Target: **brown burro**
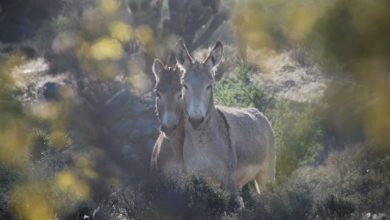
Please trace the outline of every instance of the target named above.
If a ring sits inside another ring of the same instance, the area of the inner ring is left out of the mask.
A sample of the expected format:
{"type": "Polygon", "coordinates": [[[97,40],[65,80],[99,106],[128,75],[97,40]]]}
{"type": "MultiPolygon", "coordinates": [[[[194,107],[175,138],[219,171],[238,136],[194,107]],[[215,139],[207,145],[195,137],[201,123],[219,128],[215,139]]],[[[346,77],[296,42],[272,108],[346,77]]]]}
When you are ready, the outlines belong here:
{"type": "MultiPolygon", "coordinates": [[[[240,208],[244,207],[242,199],[239,195],[239,190],[250,181],[255,180],[257,192],[260,192],[259,186],[263,186],[267,182],[272,182],[275,178],[275,151],[274,134],[270,124],[266,117],[255,108],[230,108],[215,105],[213,96],[215,88],[214,71],[222,59],[223,47],[222,42],[217,42],[205,60],[201,61],[194,60],[188,52],[184,43],[180,41],[176,46],[175,55],[178,65],[182,71],[181,81],[182,87],[182,100],[184,123],[184,139],[182,151],[184,164],[187,174],[203,177],[208,180],[218,183],[226,190],[231,193],[233,199],[240,208]]],[[[181,96],[177,93],[175,97],[181,96]]]]}
{"type": "Polygon", "coordinates": [[[156,59],[153,64],[153,71],[156,81],[154,90],[156,95],[156,110],[158,118],[160,121],[160,134],[154,146],[151,161],[151,167],[152,171],[156,171],[163,174],[167,178],[175,179],[184,173],[183,152],[182,153],[184,138],[184,122],[182,110],[181,97],[180,70],[176,66],[170,67],[164,65],[160,60],[156,59]]]}

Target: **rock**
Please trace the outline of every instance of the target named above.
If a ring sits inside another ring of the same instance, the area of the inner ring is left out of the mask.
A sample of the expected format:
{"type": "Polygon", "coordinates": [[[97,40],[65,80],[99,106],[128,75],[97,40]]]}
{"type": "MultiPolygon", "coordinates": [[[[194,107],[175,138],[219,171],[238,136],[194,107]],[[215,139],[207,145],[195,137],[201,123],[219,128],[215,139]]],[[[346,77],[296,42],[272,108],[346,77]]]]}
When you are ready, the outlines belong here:
{"type": "Polygon", "coordinates": [[[129,119],[121,122],[119,123],[112,129],[112,133],[116,134],[117,138],[125,137],[131,140],[136,140],[143,137],[148,136],[152,136],[157,133],[158,133],[158,124],[157,119],[155,119],[154,115],[148,115],[148,117],[140,118],[129,119]]]}
{"type": "Polygon", "coordinates": [[[60,91],[59,91],[61,86],[57,83],[53,82],[49,82],[45,83],[42,89],[42,94],[44,98],[48,101],[56,101],[60,100],[61,96],[60,91]]]}
{"type": "Polygon", "coordinates": [[[128,90],[121,90],[113,95],[110,99],[106,101],[105,106],[105,111],[110,112],[112,120],[114,120],[132,117],[136,117],[147,111],[152,111],[151,107],[153,104],[147,101],[143,100],[138,97],[134,95],[128,90]]]}

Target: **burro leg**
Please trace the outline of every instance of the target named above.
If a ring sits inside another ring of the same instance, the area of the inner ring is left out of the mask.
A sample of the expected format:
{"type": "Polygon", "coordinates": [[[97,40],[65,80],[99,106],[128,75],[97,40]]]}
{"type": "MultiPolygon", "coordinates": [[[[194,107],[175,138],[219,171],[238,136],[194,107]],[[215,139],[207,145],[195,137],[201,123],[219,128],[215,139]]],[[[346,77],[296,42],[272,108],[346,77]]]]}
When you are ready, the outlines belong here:
{"type": "Polygon", "coordinates": [[[238,188],[235,182],[235,176],[233,172],[231,173],[233,174],[227,176],[225,183],[223,185],[225,189],[226,190],[230,193],[231,199],[232,204],[234,208],[234,210],[240,210],[244,208],[245,208],[245,206],[242,198],[239,193],[238,188]]]}

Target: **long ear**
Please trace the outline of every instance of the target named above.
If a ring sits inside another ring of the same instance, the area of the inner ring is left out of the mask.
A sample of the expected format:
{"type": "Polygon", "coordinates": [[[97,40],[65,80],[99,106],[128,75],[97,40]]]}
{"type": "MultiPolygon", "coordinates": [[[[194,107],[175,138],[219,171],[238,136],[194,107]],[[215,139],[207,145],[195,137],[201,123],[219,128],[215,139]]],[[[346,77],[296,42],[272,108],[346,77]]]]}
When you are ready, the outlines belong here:
{"type": "Polygon", "coordinates": [[[210,69],[217,67],[220,63],[222,59],[223,50],[223,46],[221,42],[219,41],[217,41],[215,45],[204,62],[210,69]]]}
{"type": "Polygon", "coordinates": [[[166,66],[171,66],[169,67],[175,66],[177,61],[176,60],[174,52],[172,51],[169,55],[168,60],[166,64],[168,65],[166,66]]]}
{"type": "Polygon", "coordinates": [[[152,69],[157,82],[160,78],[161,78],[161,76],[164,70],[164,65],[159,59],[155,59],[153,63],[152,69]]]}
{"type": "Polygon", "coordinates": [[[175,52],[175,57],[178,64],[184,68],[185,68],[189,65],[193,63],[192,59],[183,41],[181,40],[177,42],[175,52]]]}

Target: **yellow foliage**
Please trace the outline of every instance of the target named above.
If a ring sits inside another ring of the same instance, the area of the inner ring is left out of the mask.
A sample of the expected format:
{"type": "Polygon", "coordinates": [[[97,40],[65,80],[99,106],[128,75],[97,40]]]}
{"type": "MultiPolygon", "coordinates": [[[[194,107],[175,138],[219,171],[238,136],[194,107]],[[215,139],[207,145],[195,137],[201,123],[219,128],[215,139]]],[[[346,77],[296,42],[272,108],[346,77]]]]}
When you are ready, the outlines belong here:
{"type": "Polygon", "coordinates": [[[46,186],[43,184],[30,183],[24,185],[15,187],[12,191],[11,196],[13,203],[14,214],[16,219],[36,220],[51,219],[55,219],[55,213],[52,201],[50,201],[50,197],[46,191],[46,186]]]}
{"type": "Polygon", "coordinates": [[[262,1],[250,0],[240,2],[233,11],[233,25],[236,33],[240,39],[245,41],[249,48],[269,48],[273,49],[277,48],[279,41],[285,39],[292,42],[302,42],[311,32],[318,19],[322,16],[325,10],[330,3],[309,2],[304,0],[295,1],[277,0],[266,0],[262,1]]]}
{"type": "Polygon", "coordinates": [[[53,121],[54,120],[58,118],[61,113],[61,109],[62,110],[58,104],[56,103],[52,103],[46,102],[44,103],[35,103],[31,105],[30,110],[31,115],[40,119],[53,121]]]}
{"type": "Polygon", "coordinates": [[[267,33],[259,30],[254,30],[252,31],[248,31],[245,36],[244,39],[246,40],[247,44],[251,45],[251,46],[256,48],[265,47],[269,47],[274,48],[274,42],[267,33]]]}
{"type": "Polygon", "coordinates": [[[86,157],[82,155],[78,156],[76,161],[76,165],[82,172],[82,174],[91,179],[94,179],[98,177],[98,175],[94,169],[94,161],[93,161],[89,158],[86,157]]]}
{"type": "Polygon", "coordinates": [[[257,9],[250,4],[246,5],[242,5],[235,13],[233,20],[234,27],[236,32],[240,39],[245,41],[248,46],[257,48],[264,47],[273,47],[274,43],[272,39],[266,31],[267,26],[267,18],[257,9]]]}
{"type": "Polygon", "coordinates": [[[62,191],[70,195],[76,199],[77,200],[83,200],[87,199],[90,194],[90,190],[89,186],[72,172],[70,171],[63,171],[59,173],[58,173],[56,177],[56,186],[62,191]]]}
{"type": "Polygon", "coordinates": [[[0,161],[10,165],[23,165],[28,161],[28,157],[32,141],[32,137],[31,132],[28,127],[26,122],[22,120],[24,119],[19,120],[15,119],[12,124],[5,129],[0,132],[0,161]]]}
{"type": "Polygon", "coordinates": [[[286,24],[284,27],[286,33],[291,39],[295,41],[299,41],[303,40],[312,29],[313,26],[317,20],[320,13],[317,11],[310,8],[304,7],[297,7],[292,9],[287,12],[285,17],[286,21],[285,20],[286,24]]]}
{"type": "Polygon", "coordinates": [[[4,89],[4,87],[11,87],[14,85],[15,81],[15,80],[11,74],[10,74],[14,68],[18,66],[23,64],[26,60],[24,56],[19,55],[15,54],[13,54],[8,57],[8,58],[4,60],[0,60],[0,81],[1,85],[3,88],[1,89],[4,89]]]}
{"type": "Polygon", "coordinates": [[[116,22],[112,22],[109,27],[111,37],[116,39],[122,42],[128,42],[132,40],[134,38],[133,33],[131,26],[123,22],[119,21],[114,21],[116,22]]]}
{"type": "Polygon", "coordinates": [[[59,149],[62,149],[66,147],[70,144],[70,140],[66,133],[65,133],[61,131],[54,131],[50,133],[49,138],[50,143],[59,149]]]}
{"type": "Polygon", "coordinates": [[[145,25],[141,26],[136,29],[136,37],[140,44],[143,49],[148,52],[154,52],[152,51],[154,48],[155,44],[154,39],[154,35],[153,30],[149,27],[145,25]]]}
{"type": "Polygon", "coordinates": [[[367,107],[367,112],[365,112],[365,128],[368,139],[373,142],[373,145],[380,151],[385,151],[390,152],[390,136],[387,134],[390,130],[390,110],[389,87],[389,82],[387,73],[388,63],[385,57],[379,56],[375,56],[371,57],[367,57],[361,60],[355,66],[355,71],[360,75],[360,79],[364,85],[361,91],[357,91],[356,97],[365,96],[369,97],[370,101],[361,107],[367,107]]]}
{"type": "Polygon", "coordinates": [[[92,58],[96,60],[118,60],[122,57],[123,53],[123,49],[122,46],[119,41],[111,38],[101,38],[96,41],[91,47],[90,51],[91,55],[92,58]]]}
{"type": "Polygon", "coordinates": [[[82,173],[83,171],[83,175],[84,175],[88,178],[92,179],[96,179],[98,176],[98,175],[95,170],[90,167],[85,167],[84,169],[83,167],[82,173]]]}
{"type": "Polygon", "coordinates": [[[100,7],[104,14],[108,15],[112,15],[116,13],[118,10],[120,6],[120,1],[118,0],[101,0],[101,4],[100,7]]]}
{"type": "Polygon", "coordinates": [[[373,144],[373,145],[378,151],[390,153],[390,138],[389,134],[390,128],[390,102],[388,96],[385,94],[388,93],[388,83],[385,81],[380,81],[374,89],[374,94],[377,98],[371,105],[368,109],[366,116],[366,133],[369,139],[373,144]]]}

